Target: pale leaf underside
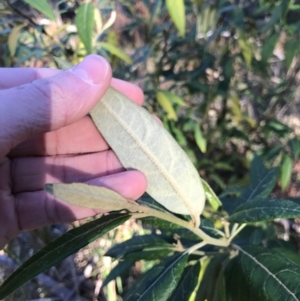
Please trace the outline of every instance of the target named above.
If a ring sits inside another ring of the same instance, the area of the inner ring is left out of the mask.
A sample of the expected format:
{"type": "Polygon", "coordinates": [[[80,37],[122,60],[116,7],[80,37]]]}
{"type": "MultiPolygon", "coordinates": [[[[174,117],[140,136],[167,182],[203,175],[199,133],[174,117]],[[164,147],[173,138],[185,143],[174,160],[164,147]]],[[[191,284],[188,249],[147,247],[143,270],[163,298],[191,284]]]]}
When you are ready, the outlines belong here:
{"type": "Polygon", "coordinates": [[[148,183],[147,192],[158,202],[171,211],[180,214],[190,214],[196,221],[204,208],[205,200],[205,193],[198,173],[186,154],[179,146],[170,134],[144,109],[135,104],[122,94],[111,88],[109,88],[104,96],[101,100],[90,113],[95,124],[113,150],[114,150],[121,162],[126,169],[134,169],[142,171],[146,176],[148,183]]]}

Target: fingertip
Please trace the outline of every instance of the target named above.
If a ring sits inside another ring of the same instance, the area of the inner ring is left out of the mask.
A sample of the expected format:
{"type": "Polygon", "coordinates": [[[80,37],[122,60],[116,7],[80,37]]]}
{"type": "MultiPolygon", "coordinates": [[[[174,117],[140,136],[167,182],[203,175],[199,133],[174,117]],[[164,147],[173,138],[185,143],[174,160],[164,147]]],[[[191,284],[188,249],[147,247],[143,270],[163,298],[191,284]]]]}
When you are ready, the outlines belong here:
{"type": "Polygon", "coordinates": [[[142,89],[136,85],[119,79],[113,78],[112,77],[111,86],[129,98],[134,102],[139,105],[142,106],[144,102],[144,94],[142,89]]]}
{"type": "Polygon", "coordinates": [[[141,197],[145,192],[147,188],[147,180],[145,176],[142,172],[135,170],[127,171],[107,176],[101,177],[88,181],[87,184],[105,187],[109,189],[113,190],[121,195],[127,199],[135,200],[141,197]]]}

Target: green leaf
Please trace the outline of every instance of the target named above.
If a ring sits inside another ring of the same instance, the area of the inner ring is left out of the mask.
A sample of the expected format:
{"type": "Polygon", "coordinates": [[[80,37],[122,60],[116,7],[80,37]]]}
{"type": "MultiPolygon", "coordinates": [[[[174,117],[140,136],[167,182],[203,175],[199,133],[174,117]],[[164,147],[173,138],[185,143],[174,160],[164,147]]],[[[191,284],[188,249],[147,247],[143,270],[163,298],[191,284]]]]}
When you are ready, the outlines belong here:
{"type": "Polygon", "coordinates": [[[291,158],[288,154],[285,154],[282,161],[280,171],[280,177],[281,187],[284,192],[287,188],[289,184],[291,179],[293,166],[293,162],[291,158]]]}
{"type": "Polygon", "coordinates": [[[280,20],[282,13],[282,6],[280,5],[278,5],[273,9],[272,14],[270,18],[266,24],[260,28],[259,32],[261,33],[265,33],[266,32],[274,26],[275,24],[280,22],[280,20]]]}
{"type": "Polygon", "coordinates": [[[276,45],[280,36],[280,32],[274,32],[274,33],[264,40],[262,49],[261,54],[261,58],[263,62],[267,62],[267,61],[272,55],[276,45]]]}
{"type": "Polygon", "coordinates": [[[199,124],[195,124],[194,131],[194,137],[197,145],[202,153],[206,153],[207,145],[207,139],[205,139],[203,135],[199,124]]]}
{"type": "Polygon", "coordinates": [[[167,301],[170,296],[176,287],[180,279],[187,261],[188,255],[187,253],[181,253],[172,256],[165,261],[155,266],[144,274],[138,280],[131,289],[126,295],[123,300],[126,301],[151,301],[156,300],[163,301],[167,301]]]}
{"type": "MultiPolygon", "coordinates": [[[[230,266],[231,270],[232,287],[229,291],[230,296],[229,301],[254,301],[278,301],[285,300],[296,301],[300,300],[300,292],[299,288],[300,274],[300,259],[298,254],[282,248],[277,248],[269,250],[261,247],[253,246],[247,246],[249,247],[239,248],[239,254],[234,260],[232,265],[230,266]]],[[[226,281],[230,280],[227,273],[226,281]]]]}
{"type": "Polygon", "coordinates": [[[173,107],[171,101],[170,96],[170,92],[165,91],[161,90],[158,90],[156,93],[156,98],[158,102],[167,114],[168,119],[174,120],[177,121],[178,119],[176,112],[173,107]]]}
{"type": "Polygon", "coordinates": [[[209,202],[213,209],[217,211],[221,206],[222,208],[222,204],[220,200],[209,185],[205,180],[201,179],[203,186],[203,187],[205,191],[206,198],[209,202]]]}
{"type": "Polygon", "coordinates": [[[170,247],[163,247],[157,246],[159,247],[152,247],[143,249],[143,251],[138,251],[126,253],[123,257],[124,259],[135,260],[133,261],[145,260],[150,261],[152,260],[163,259],[169,255],[171,253],[173,253],[173,249],[169,246],[170,247]]]}
{"type": "Polygon", "coordinates": [[[135,261],[131,260],[123,260],[125,261],[120,261],[110,272],[109,274],[105,279],[102,285],[102,286],[106,286],[109,282],[124,274],[129,271],[130,268],[134,265],[135,261]]]}
{"type": "Polygon", "coordinates": [[[216,283],[218,280],[218,276],[220,273],[222,269],[224,262],[228,256],[224,254],[219,256],[215,257],[211,259],[206,267],[205,272],[201,281],[198,289],[196,295],[195,301],[203,301],[207,300],[209,301],[213,301],[212,297],[216,288],[216,283]]]}
{"type": "Polygon", "coordinates": [[[27,25],[25,24],[20,24],[22,25],[18,25],[13,28],[8,37],[8,45],[11,57],[14,57],[16,50],[19,37],[22,28],[23,28],[27,25]]]}
{"type": "Polygon", "coordinates": [[[189,300],[190,297],[192,293],[197,285],[198,280],[201,267],[200,262],[197,262],[193,265],[189,265],[185,268],[179,283],[178,284],[172,295],[168,300],[169,301],[178,301],[189,300]]]}
{"type": "Polygon", "coordinates": [[[269,170],[266,169],[261,158],[256,156],[253,160],[251,165],[250,172],[251,182],[249,186],[245,188],[238,199],[238,201],[243,202],[247,202],[252,200],[256,198],[261,198],[268,197],[274,188],[276,184],[278,176],[278,168],[273,168],[269,170]]]}
{"type": "Polygon", "coordinates": [[[93,52],[93,41],[92,36],[93,38],[94,22],[94,8],[93,4],[91,2],[80,5],[75,18],[75,23],[77,28],[78,34],[81,40],[84,45],[86,50],[89,54],[93,52]]]}
{"type": "Polygon", "coordinates": [[[294,40],[289,40],[285,43],[284,47],[285,63],[286,67],[289,69],[291,65],[293,60],[297,53],[299,53],[300,50],[299,43],[298,39],[294,40]]]}
{"type": "Polygon", "coordinates": [[[101,48],[102,48],[107,51],[129,64],[132,64],[133,62],[129,55],[128,55],[122,51],[117,47],[114,45],[110,43],[101,42],[100,44],[101,48]]]}
{"type": "Polygon", "coordinates": [[[160,236],[151,234],[149,235],[137,236],[130,239],[122,243],[118,244],[114,246],[106,252],[105,256],[109,256],[115,258],[119,258],[125,255],[126,254],[134,252],[141,251],[145,249],[160,249],[173,248],[173,247],[172,243],[160,236]]]}
{"type": "Polygon", "coordinates": [[[23,1],[30,5],[43,14],[51,20],[56,21],[56,17],[54,13],[54,11],[50,4],[49,4],[47,0],[25,0],[23,1]]]}
{"type": "Polygon", "coordinates": [[[292,152],[293,157],[296,161],[299,157],[300,153],[300,140],[298,138],[294,138],[288,141],[288,145],[290,148],[292,152]]]}
{"type": "Polygon", "coordinates": [[[184,37],[185,35],[186,27],[185,29],[186,24],[185,15],[185,5],[184,0],[166,0],[166,3],[168,11],[173,22],[178,30],[180,35],[184,37]]]}
{"type": "Polygon", "coordinates": [[[238,37],[238,43],[244,58],[247,67],[250,67],[252,62],[253,54],[252,50],[252,46],[248,39],[247,38],[245,32],[241,29],[237,29],[238,37]]]}
{"type": "Polygon", "coordinates": [[[280,199],[264,198],[262,199],[256,199],[252,201],[244,203],[237,208],[234,212],[229,218],[229,222],[244,223],[263,221],[268,221],[273,220],[279,218],[300,218],[300,203],[298,200],[286,199],[280,199]]]}
{"type": "Polygon", "coordinates": [[[96,239],[102,236],[112,229],[123,223],[130,218],[130,214],[110,214],[71,230],[60,237],[54,240],[35,254],[7,278],[0,288],[0,299],[3,299],[29,280],[51,267],[96,239]]]}

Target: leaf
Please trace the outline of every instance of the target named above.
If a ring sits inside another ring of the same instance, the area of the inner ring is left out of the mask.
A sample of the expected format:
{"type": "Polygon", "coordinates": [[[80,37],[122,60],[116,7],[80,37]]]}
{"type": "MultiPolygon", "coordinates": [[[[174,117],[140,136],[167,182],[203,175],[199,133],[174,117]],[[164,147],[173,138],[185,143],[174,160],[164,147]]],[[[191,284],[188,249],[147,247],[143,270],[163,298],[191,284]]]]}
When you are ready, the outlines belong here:
{"type": "Polygon", "coordinates": [[[136,169],[142,171],[146,177],[148,185],[147,189],[147,193],[159,203],[171,211],[183,215],[191,215],[198,225],[199,217],[205,205],[205,195],[198,172],[195,168],[186,154],[179,146],[172,136],[144,109],[135,104],[125,96],[113,89],[109,88],[103,98],[92,110],[90,114],[96,126],[111,147],[117,155],[123,166],[127,169],[136,169]]]}
{"type": "Polygon", "coordinates": [[[210,186],[205,180],[201,179],[202,183],[205,193],[206,197],[213,209],[217,211],[221,206],[222,208],[222,204],[220,200],[214,192],[210,186]]]}
{"type": "Polygon", "coordinates": [[[167,114],[169,120],[170,119],[177,121],[178,119],[177,115],[172,105],[170,100],[169,93],[166,93],[166,91],[158,90],[156,93],[156,98],[158,102],[167,114]]]}
{"type": "Polygon", "coordinates": [[[288,141],[288,145],[290,148],[292,152],[293,157],[296,161],[299,157],[300,153],[300,140],[298,138],[294,138],[288,141]]]}
{"type": "Polygon", "coordinates": [[[134,265],[134,261],[132,260],[123,260],[125,261],[121,261],[113,268],[105,279],[102,285],[102,287],[105,286],[111,281],[124,274],[129,271],[130,268],[134,265]]]}
{"type": "Polygon", "coordinates": [[[71,230],[65,234],[49,243],[49,244],[36,253],[6,279],[0,288],[0,300],[11,294],[15,290],[28,281],[42,272],[48,269],[70,255],[74,253],[91,242],[100,237],[112,229],[123,223],[130,218],[130,214],[110,214],[71,230]]]}
{"type": "Polygon", "coordinates": [[[56,21],[56,17],[54,13],[54,11],[50,4],[49,4],[47,0],[37,0],[39,1],[33,0],[25,0],[23,1],[30,5],[43,14],[51,20],[56,21]]]}
{"type": "Polygon", "coordinates": [[[198,280],[201,267],[200,263],[199,261],[194,264],[195,265],[190,265],[186,267],[180,280],[176,288],[173,292],[172,296],[167,300],[169,301],[178,301],[189,300],[190,297],[192,293],[197,285],[198,280]]]}
{"type": "Polygon", "coordinates": [[[57,65],[58,67],[59,68],[65,70],[66,70],[73,67],[73,65],[68,62],[67,62],[62,59],[58,57],[55,57],[54,55],[53,59],[57,65]]]}
{"type": "Polygon", "coordinates": [[[289,184],[291,179],[293,166],[293,162],[291,158],[288,154],[285,154],[282,161],[280,171],[280,177],[281,187],[284,192],[287,188],[289,184]]]}
{"type": "Polygon", "coordinates": [[[280,199],[264,198],[262,199],[256,199],[252,201],[244,203],[237,208],[234,212],[229,218],[229,222],[244,223],[263,221],[268,221],[273,220],[279,218],[300,218],[300,204],[297,200],[287,199],[280,199]]]}
{"type": "Polygon", "coordinates": [[[205,139],[203,135],[199,124],[195,124],[194,131],[194,137],[197,145],[201,151],[202,153],[206,153],[207,145],[207,139],[205,139]]]}
{"type": "Polygon", "coordinates": [[[27,25],[23,24],[20,24],[22,25],[18,25],[13,28],[8,37],[8,45],[11,57],[14,57],[16,50],[19,37],[21,29],[25,27],[27,25]]]}
{"type": "Polygon", "coordinates": [[[212,301],[211,296],[214,292],[216,288],[216,281],[218,280],[218,276],[222,268],[222,266],[227,257],[228,256],[224,254],[220,254],[220,255],[210,259],[209,258],[209,262],[205,269],[205,271],[196,294],[195,301],[206,301],[204,300],[212,301]]]}
{"type": "Polygon", "coordinates": [[[160,249],[173,248],[173,245],[161,236],[151,234],[151,235],[136,236],[126,241],[121,243],[114,246],[106,252],[105,256],[109,256],[115,258],[119,258],[125,255],[126,254],[134,252],[141,251],[144,249],[148,249],[149,250],[150,248],[157,249],[155,248],[160,249]]]}
{"type": "Polygon", "coordinates": [[[267,62],[267,61],[272,55],[276,45],[280,36],[280,33],[278,32],[274,32],[274,33],[264,40],[262,49],[261,54],[261,58],[263,62],[267,62]]]}
{"type": "Polygon", "coordinates": [[[244,58],[247,67],[250,67],[252,62],[253,55],[252,48],[251,44],[247,38],[245,32],[241,29],[237,28],[238,38],[238,43],[244,58]]]}
{"type": "Polygon", "coordinates": [[[293,60],[297,53],[299,53],[300,49],[298,40],[287,40],[284,46],[285,64],[288,69],[289,69],[293,61],[293,60]]]}
{"type": "Polygon", "coordinates": [[[89,54],[93,52],[93,39],[92,41],[94,26],[94,7],[93,5],[90,1],[89,3],[85,3],[80,5],[77,12],[75,19],[75,23],[77,28],[78,34],[85,47],[86,50],[89,54]]]}
{"type": "Polygon", "coordinates": [[[111,211],[116,211],[126,209],[132,212],[139,212],[141,209],[143,207],[134,202],[126,199],[117,193],[111,190],[104,187],[99,187],[81,183],[74,183],[70,184],[58,183],[56,184],[45,184],[45,190],[53,195],[58,198],[66,202],[79,206],[94,209],[101,209],[111,211]]]}
{"type": "Polygon", "coordinates": [[[179,32],[179,33],[183,38],[185,35],[185,28],[186,24],[185,15],[185,5],[184,0],[166,0],[166,3],[168,11],[172,20],[176,27],[179,32]]]}
{"type": "Polygon", "coordinates": [[[156,300],[163,301],[167,301],[170,296],[175,288],[176,288],[181,276],[188,258],[188,254],[184,253],[180,253],[172,256],[165,261],[155,266],[140,277],[140,278],[126,295],[123,300],[126,301],[151,301],[156,300]]]}
{"type": "Polygon", "coordinates": [[[251,166],[250,172],[251,182],[249,186],[243,191],[238,199],[241,202],[246,202],[254,199],[259,197],[260,198],[268,197],[274,188],[276,184],[278,175],[278,168],[273,168],[269,170],[266,169],[261,158],[256,156],[253,160],[251,166]]]}
{"type": "Polygon", "coordinates": [[[232,269],[232,286],[231,294],[235,294],[228,300],[233,301],[233,300],[250,301],[279,301],[283,300],[296,301],[300,300],[300,292],[299,288],[300,274],[300,260],[298,254],[282,248],[277,248],[269,250],[261,247],[253,246],[249,246],[247,247],[239,248],[239,255],[234,259],[232,269]]]}
{"type": "Polygon", "coordinates": [[[146,248],[142,251],[137,251],[125,254],[123,257],[125,259],[136,260],[134,261],[144,260],[148,261],[153,260],[164,259],[171,253],[173,253],[173,249],[169,247],[170,248],[163,247],[159,247],[157,248],[146,248]]]}
{"type": "Polygon", "coordinates": [[[131,64],[133,63],[132,59],[127,54],[123,52],[117,47],[110,43],[101,42],[100,44],[101,48],[105,49],[106,50],[112,54],[126,62],[126,63],[131,64]]]}

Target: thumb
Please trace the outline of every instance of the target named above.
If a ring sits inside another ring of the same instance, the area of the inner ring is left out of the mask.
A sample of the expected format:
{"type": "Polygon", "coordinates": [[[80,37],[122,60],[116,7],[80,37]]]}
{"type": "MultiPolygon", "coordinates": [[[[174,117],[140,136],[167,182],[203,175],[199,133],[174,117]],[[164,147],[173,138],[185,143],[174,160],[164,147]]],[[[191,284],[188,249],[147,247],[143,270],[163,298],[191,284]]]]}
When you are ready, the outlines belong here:
{"type": "MultiPolygon", "coordinates": [[[[111,81],[111,70],[109,65],[102,57],[94,55],[90,55],[76,66],[69,70],[60,72],[56,75],[52,77],[36,80],[27,84],[9,89],[4,90],[0,90],[0,158],[8,153],[15,146],[32,135],[55,130],[75,122],[87,114],[105,93],[109,86],[111,81]]],[[[18,76],[18,71],[16,68],[16,76],[18,76]]]]}

